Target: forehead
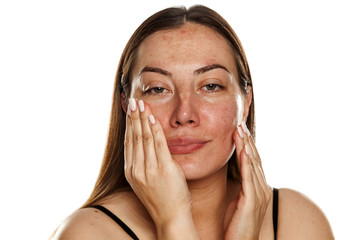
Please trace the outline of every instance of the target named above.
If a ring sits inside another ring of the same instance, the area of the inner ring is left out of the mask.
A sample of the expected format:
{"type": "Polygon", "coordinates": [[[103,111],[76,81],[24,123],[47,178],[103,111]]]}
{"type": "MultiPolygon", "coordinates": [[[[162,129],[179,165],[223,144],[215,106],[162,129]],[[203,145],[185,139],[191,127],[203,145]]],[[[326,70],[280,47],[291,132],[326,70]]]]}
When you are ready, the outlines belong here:
{"type": "Polygon", "coordinates": [[[136,66],[139,67],[149,65],[154,65],[158,67],[187,66],[197,67],[216,63],[225,65],[231,71],[236,71],[234,56],[227,40],[218,33],[212,29],[202,25],[190,23],[187,23],[180,28],[158,31],[146,38],[139,48],[136,66]]]}

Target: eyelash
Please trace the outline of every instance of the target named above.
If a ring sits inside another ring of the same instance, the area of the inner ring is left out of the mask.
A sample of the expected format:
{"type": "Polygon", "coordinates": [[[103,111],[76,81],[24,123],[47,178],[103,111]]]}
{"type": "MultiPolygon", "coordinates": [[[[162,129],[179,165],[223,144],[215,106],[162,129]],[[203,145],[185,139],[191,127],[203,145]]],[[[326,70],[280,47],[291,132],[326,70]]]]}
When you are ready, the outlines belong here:
{"type": "MultiPolygon", "coordinates": [[[[220,91],[225,88],[224,87],[218,84],[213,83],[207,84],[200,88],[203,90],[209,92],[216,92],[220,91]],[[212,88],[212,87],[215,89],[208,89],[209,87],[212,88]]],[[[162,87],[154,87],[145,91],[144,94],[149,95],[149,94],[158,95],[165,94],[170,91],[162,87]]]]}
{"type": "Polygon", "coordinates": [[[204,89],[206,91],[213,92],[222,91],[220,90],[224,89],[224,87],[218,84],[212,83],[204,85],[201,89],[204,89]],[[211,86],[213,86],[216,88],[214,89],[209,89],[207,88],[211,86]]]}
{"type": "Polygon", "coordinates": [[[167,93],[166,91],[170,91],[162,87],[154,87],[152,88],[151,88],[145,91],[144,94],[153,94],[157,95],[167,93]],[[155,92],[159,90],[162,92],[155,92]]]}

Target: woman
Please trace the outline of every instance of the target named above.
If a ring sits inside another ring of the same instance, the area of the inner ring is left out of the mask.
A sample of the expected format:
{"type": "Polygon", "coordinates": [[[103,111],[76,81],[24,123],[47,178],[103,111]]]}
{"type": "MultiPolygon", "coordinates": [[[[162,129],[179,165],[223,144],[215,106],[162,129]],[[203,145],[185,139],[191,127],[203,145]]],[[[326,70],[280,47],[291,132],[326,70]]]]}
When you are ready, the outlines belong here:
{"type": "Polygon", "coordinates": [[[316,205],[299,193],[288,189],[271,189],[266,182],[258,152],[254,143],[255,132],[254,121],[254,102],[251,76],[244,51],[238,38],[226,21],[215,12],[203,6],[196,6],[187,10],[183,8],[169,8],[154,14],[139,27],[128,42],[120,61],[116,77],[109,135],[105,155],[99,176],[92,194],[83,207],[71,215],[58,229],[54,239],[333,239],[330,226],[324,215],[316,205]]]}

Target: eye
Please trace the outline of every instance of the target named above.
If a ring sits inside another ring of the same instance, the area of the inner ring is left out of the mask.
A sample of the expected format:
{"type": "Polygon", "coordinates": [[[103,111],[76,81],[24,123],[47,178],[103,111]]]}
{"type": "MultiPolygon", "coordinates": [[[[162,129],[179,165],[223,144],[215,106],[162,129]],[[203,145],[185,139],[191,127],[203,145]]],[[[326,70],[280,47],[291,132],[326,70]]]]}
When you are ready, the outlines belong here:
{"type": "Polygon", "coordinates": [[[151,91],[155,93],[163,93],[165,89],[161,87],[155,87],[157,88],[152,88],[151,91]]]}
{"type": "Polygon", "coordinates": [[[210,91],[210,92],[219,91],[223,89],[223,87],[217,84],[211,83],[212,84],[208,84],[202,87],[203,90],[210,91]]]}
{"type": "Polygon", "coordinates": [[[160,94],[169,92],[170,91],[162,87],[154,87],[152,88],[151,88],[145,91],[145,94],[160,94]]]}

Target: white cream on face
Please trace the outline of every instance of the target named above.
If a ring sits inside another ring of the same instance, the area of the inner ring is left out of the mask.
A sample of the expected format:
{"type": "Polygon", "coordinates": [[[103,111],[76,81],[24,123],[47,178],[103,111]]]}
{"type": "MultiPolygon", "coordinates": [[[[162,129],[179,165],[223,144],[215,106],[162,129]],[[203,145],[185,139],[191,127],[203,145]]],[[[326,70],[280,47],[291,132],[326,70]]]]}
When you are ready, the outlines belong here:
{"type": "Polygon", "coordinates": [[[155,99],[158,104],[163,104],[171,100],[171,96],[173,96],[175,91],[175,87],[173,83],[173,80],[167,77],[161,75],[157,73],[147,72],[145,73],[140,73],[134,74],[135,76],[133,77],[131,90],[132,88],[131,95],[133,97],[140,98],[145,96],[147,92],[153,88],[159,87],[163,88],[165,93],[164,96],[155,99]]]}
{"type": "Polygon", "coordinates": [[[244,108],[245,104],[243,94],[241,93],[242,94],[237,94],[236,96],[236,100],[235,100],[238,107],[237,122],[237,124],[235,125],[239,126],[240,122],[245,120],[243,118],[244,112],[244,108]]]}

